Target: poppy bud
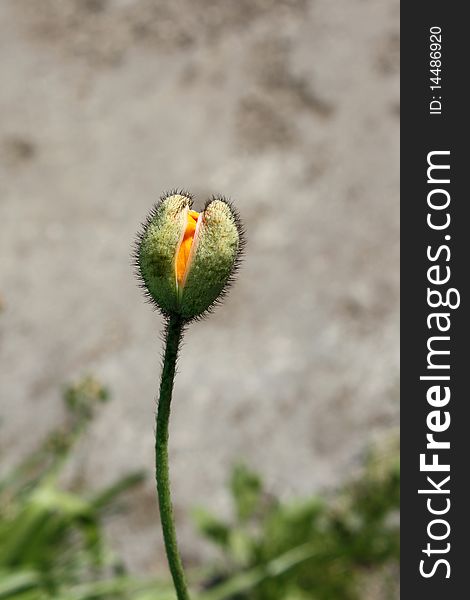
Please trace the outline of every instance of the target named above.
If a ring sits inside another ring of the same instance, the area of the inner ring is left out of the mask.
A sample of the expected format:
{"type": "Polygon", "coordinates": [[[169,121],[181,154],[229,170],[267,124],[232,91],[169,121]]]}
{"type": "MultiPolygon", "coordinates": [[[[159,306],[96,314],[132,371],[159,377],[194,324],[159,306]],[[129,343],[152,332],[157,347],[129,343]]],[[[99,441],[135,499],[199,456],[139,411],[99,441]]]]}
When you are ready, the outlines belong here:
{"type": "Polygon", "coordinates": [[[136,251],[136,262],[143,285],[150,300],[167,316],[178,316],[188,321],[201,315],[212,307],[223,294],[224,289],[236,270],[243,245],[243,232],[238,216],[230,204],[222,198],[212,198],[201,213],[191,210],[193,200],[189,194],[181,192],[165,195],[148,216],[138,240],[136,251]]]}

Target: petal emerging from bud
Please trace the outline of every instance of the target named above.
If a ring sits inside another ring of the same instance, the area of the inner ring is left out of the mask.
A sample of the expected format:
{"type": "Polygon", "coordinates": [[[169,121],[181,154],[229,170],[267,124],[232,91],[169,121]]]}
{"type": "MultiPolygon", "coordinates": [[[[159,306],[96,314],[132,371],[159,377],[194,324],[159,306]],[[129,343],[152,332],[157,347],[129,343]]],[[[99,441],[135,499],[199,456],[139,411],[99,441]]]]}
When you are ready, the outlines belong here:
{"type": "Polygon", "coordinates": [[[177,255],[176,264],[176,276],[178,285],[180,286],[184,279],[193,242],[196,229],[196,226],[199,215],[196,211],[189,210],[187,216],[187,223],[177,255]]]}
{"type": "Polygon", "coordinates": [[[214,305],[221,296],[236,269],[243,245],[242,230],[238,216],[229,203],[220,197],[209,201],[201,214],[191,210],[192,200],[191,195],[174,193],[162,198],[146,222],[137,247],[136,260],[144,286],[150,298],[166,316],[179,316],[187,321],[200,316],[214,305]]]}

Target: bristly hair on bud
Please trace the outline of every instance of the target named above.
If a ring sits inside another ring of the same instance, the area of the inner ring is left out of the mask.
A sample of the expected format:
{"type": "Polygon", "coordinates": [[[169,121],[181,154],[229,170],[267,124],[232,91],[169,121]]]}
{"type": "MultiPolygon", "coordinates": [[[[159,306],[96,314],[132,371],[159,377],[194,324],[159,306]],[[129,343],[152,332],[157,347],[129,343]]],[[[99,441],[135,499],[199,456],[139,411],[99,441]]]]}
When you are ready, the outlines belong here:
{"type": "Polygon", "coordinates": [[[186,323],[204,316],[220,303],[232,283],[239,268],[245,245],[244,229],[237,211],[229,200],[221,196],[214,196],[207,201],[201,213],[192,210],[193,196],[184,190],[174,190],[163,195],[151,210],[143,224],[136,241],[133,255],[136,271],[140,284],[148,300],[167,318],[175,317],[186,323]]]}

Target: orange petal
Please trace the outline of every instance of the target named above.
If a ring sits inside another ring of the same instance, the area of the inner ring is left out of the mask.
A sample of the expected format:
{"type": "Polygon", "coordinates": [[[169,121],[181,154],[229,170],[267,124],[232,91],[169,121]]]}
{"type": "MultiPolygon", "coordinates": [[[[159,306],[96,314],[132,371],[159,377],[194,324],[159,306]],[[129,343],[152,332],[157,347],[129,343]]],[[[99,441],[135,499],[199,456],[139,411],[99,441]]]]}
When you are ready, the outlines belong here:
{"type": "Polygon", "coordinates": [[[176,261],[176,275],[178,284],[181,284],[184,278],[191,249],[194,238],[196,228],[197,220],[199,216],[199,213],[192,210],[188,212],[187,224],[179,250],[176,261]]]}

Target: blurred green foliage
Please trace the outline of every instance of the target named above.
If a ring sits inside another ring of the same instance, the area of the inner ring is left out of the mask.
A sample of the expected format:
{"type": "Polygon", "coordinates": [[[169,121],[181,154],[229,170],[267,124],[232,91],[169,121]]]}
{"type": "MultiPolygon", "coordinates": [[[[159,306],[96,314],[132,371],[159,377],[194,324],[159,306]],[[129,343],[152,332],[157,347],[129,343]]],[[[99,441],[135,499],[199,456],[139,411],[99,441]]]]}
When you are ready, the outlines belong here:
{"type": "MultiPolygon", "coordinates": [[[[392,444],[368,457],[362,470],[353,481],[328,496],[286,502],[267,493],[260,477],[242,465],[235,466],[230,478],[230,491],[233,502],[233,518],[223,521],[201,507],[194,512],[196,525],[206,540],[217,547],[219,558],[212,564],[188,575],[198,600],[363,600],[367,598],[397,598],[396,574],[399,552],[398,508],[399,500],[399,477],[398,448],[392,444]],[[379,593],[369,594],[370,581],[379,581],[379,593]]],[[[51,434],[35,452],[0,480],[0,599],[31,600],[93,600],[97,599],[174,600],[175,596],[169,581],[135,579],[127,573],[119,557],[115,556],[104,541],[103,526],[105,517],[119,506],[121,495],[130,491],[142,481],[142,473],[132,473],[97,493],[89,494],[65,491],[60,484],[59,477],[76,443],[91,421],[97,409],[109,396],[107,390],[93,378],[88,377],[64,389],[66,416],[64,424],[51,434]]]]}
{"type": "Polygon", "coordinates": [[[230,484],[234,508],[232,521],[221,521],[201,507],[194,513],[201,534],[221,549],[223,558],[214,570],[205,596],[205,600],[221,600],[226,597],[235,600],[364,600],[371,576],[377,575],[381,586],[380,597],[398,598],[397,583],[392,571],[398,567],[399,549],[398,509],[399,505],[399,465],[397,444],[392,444],[380,453],[374,452],[368,456],[365,467],[355,480],[327,498],[314,497],[299,501],[284,502],[264,492],[261,478],[242,465],[237,466],[232,473],[230,484]]]}
{"type": "Polygon", "coordinates": [[[172,599],[173,595],[168,584],[160,585],[154,582],[136,582],[127,577],[121,563],[109,550],[103,541],[102,522],[105,515],[115,504],[118,496],[142,482],[142,473],[133,473],[97,493],[85,496],[61,490],[57,480],[74,445],[93,417],[97,406],[108,399],[108,391],[94,379],[89,377],[65,389],[63,395],[67,411],[65,424],[52,433],[36,451],[0,481],[0,597],[21,600],[91,600],[101,598],[172,599]]]}

